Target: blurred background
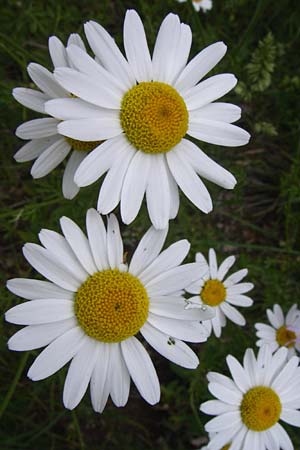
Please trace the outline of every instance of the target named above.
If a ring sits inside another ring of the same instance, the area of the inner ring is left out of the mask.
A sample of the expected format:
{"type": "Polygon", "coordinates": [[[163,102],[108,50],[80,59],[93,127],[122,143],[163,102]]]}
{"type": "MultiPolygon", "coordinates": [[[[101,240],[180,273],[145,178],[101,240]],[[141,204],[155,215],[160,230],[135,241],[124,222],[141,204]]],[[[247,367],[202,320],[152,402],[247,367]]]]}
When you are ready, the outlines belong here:
{"type": "MultiPolygon", "coordinates": [[[[239,80],[237,87],[224,100],[242,106],[243,113],[240,125],[252,134],[249,145],[239,148],[227,148],[201,143],[201,148],[236,176],[238,183],[234,191],[226,191],[206,181],[213,198],[214,210],[207,216],[200,212],[182,196],[179,215],[170,225],[168,244],[184,237],[192,243],[189,261],[193,261],[196,251],[207,252],[210,247],[216,248],[219,262],[232,253],[238,257],[234,270],[246,267],[250,270],[247,279],[256,285],[250,295],[254,300],[253,308],[243,309],[248,324],[243,329],[229,322],[220,340],[212,336],[205,345],[192,345],[202,362],[196,371],[179,368],[148,348],[161,381],[162,397],[158,405],[151,407],[142,400],[132,385],[128,406],[118,409],[109,402],[102,416],[93,412],[88,394],[73,413],[63,408],[62,391],[66,368],[48,379],[34,383],[26,378],[26,373],[37,352],[19,353],[7,351],[6,341],[19,327],[2,322],[0,363],[1,367],[0,398],[0,450],[30,449],[35,450],[107,450],[187,450],[199,448],[208,441],[203,425],[209,419],[198,411],[199,404],[210,398],[205,375],[210,370],[227,373],[225,357],[229,353],[241,358],[246,348],[255,346],[255,322],[267,322],[265,309],[278,302],[285,312],[300,299],[299,273],[300,253],[300,106],[300,4],[298,0],[275,1],[267,0],[214,0],[212,10],[206,13],[194,11],[191,2],[133,0],[45,1],[2,1],[0,8],[0,65],[1,189],[0,196],[1,240],[1,312],[22,301],[4,288],[7,279],[17,277],[37,277],[21,254],[24,242],[37,242],[37,233],[44,227],[59,231],[58,219],[63,215],[69,216],[84,228],[85,210],[96,205],[99,183],[83,189],[73,201],[64,200],[61,193],[63,164],[44,179],[33,180],[30,175],[31,163],[17,164],[12,157],[23,142],[14,136],[14,129],[22,122],[38,116],[12,100],[11,91],[16,86],[33,87],[25,69],[29,62],[37,62],[52,70],[47,47],[48,36],[57,35],[65,44],[70,32],[79,32],[83,38],[83,23],[90,19],[98,20],[115,38],[118,44],[122,45],[122,25],[126,8],[136,8],[143,20],[151,49],[161,20],[171,10],[193,28],[192,56],[211,43],[223,39],[229,49],[225,57],[210,74],[227,72],[234,73],[239,80]]],[[[150,224],[144,207],[131,227],[121,227],[129,256],[150,224]]],[[[300,448],[300,430],[287,428],[296,448],[300,448]]]]}

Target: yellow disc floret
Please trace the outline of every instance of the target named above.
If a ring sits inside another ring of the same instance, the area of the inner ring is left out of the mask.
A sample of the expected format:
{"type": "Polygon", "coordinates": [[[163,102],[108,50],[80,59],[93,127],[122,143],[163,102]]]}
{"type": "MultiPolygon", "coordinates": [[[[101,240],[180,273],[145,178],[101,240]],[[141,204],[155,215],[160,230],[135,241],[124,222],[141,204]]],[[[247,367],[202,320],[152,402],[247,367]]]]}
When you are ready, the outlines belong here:
{"type": "Polygon", "coordinates": [[[124,96],[122,101],[120,117],[121,125],[130,143],[137,149],[147,153],[166,153],[179,143],[186,133],[188,128],[188,112],[184,100],[176,90],[171,86],[167,84],[159,82],[142,82],[129,90],[124,96]]]}
{"type": "Polygon", "coordinates": [[[282,326],[277,330],[276,335],[276,339],[279,345],[289,347],[287,348],[293,347],[297,337],[295,332],[291,330],[284,326],[282,326]]]}
{"type": "Polygon", "coordinates": [[[225,288],[223,283],[220,281],[216,279],[213,279],[206,281],[200,293],[201,298],[204,303],[210,306],[217,306],[223,302],[226,298],[226,288],[225,288]]]}
{"type": "Polygon", "coordinates": [[[139,279],[127,272],[121,272],[118,270],[105,270],[96,273],[89,277],[79,288],[75,296],[75,314],[80,325],[86,334],[102,342],[119,342],[136,334],[145,322],[147,320],[149,307],[149,299],[145,288],[139,279]]]}
{"type": "Polygon", "coordinates": [[[240,409],[242,420],[248,429],[255,431],[263,431],[268,429],[277,423],[280,417],[282,406],[279,398],[276,392],[271,388],[263,386],[258,386],[253,388],[252,388],[244,394],[241,404],[240,409]]]}
{"type": "Polygon", "coordinates": [[[88,152],[95,149],[98,145],[99,145],[104,141],[82,141],[70,138],[71,137],[65,137],[66,140],[71,146],[74,150],[88,152]]]}

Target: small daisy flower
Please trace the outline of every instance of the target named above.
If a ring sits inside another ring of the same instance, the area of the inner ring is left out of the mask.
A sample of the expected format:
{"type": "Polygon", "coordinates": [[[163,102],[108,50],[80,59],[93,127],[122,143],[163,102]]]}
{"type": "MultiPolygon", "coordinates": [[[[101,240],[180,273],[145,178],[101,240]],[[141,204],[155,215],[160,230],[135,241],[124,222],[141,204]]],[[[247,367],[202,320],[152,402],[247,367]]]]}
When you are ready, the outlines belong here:
{"type": "Polygon", "coordinates": [[[216,433],[211,439],[208,445],[208,450],[219,450],[229,445],[230,450],[293,450],[293,445],[287,433],[279,422],[281,420],[291,425],[300,427],[300,375],[299,358],[295,356],[287,361],[288,349],[282,348],[272,355],[271,350],[267,345],[260,349],[256,359],[252,349],[247,349],[244,356],[243,366],[230,354],[226,359],[232,378],[213,372],[208,373],[209,391],[218,399],[205,402],[200,406],[200,410],[206,414],[218,416],[208,422],[205,427],[207,432],[216,433]]]}
{"type": "Polygon", "coordinates": [[[236,257],[232,256],[227,257],[218,268],[216,254],[214,249],[210,249],[208,263],[202,253],[196,253],[196,262],[200,262],[207,267],[207,272],[203,276],[199,275],[199,279],[186,289],[190,294],[198,294],[187,300],[186,309],[196,309],[207,306],[212,307],[215,311],[215,317],[203,323],[210,336],[212,329],[216,337],[221,337],[221,330],[226,324],[226,318],[240,326],[244,326],[246,322],[244,317],[241,314],[234,306],[250,307],[253,303],[253,300],[244,294],[253,289],[254,285],[251,283],[239,283],[248,273],[248,269],[243,269],[236,272],[224,279],[228,271],[233,265],[236,257]]]}
{"type": "MultiPolygon", "coordinates": [[[[55,168],[71,153],[64,172],[62,185],[62,189],[64,197],[70,199],[74,198],[80,189],[74,182],[74,174],[79,165],[89,152],[98,146],[101,142],[84,142],[63,136],[57,132],[58,119],[50,117],[31,120],[19,126],[16,131],[16,135],[22,139],[31,139],[14,156],[17,162],[21,162],[30,161],[36,159],[31,169],[31,175],[35,178],[40,178],[45,176],[55,168]]],[[[27,88],[14,88],[13,95],[18,102],[34,111],[45,114],[45,103],[51,99],[62,98],[71,98],[71,93],[59,85],[52,73],[42,66],[32,62],[28,67],[28,74],[39,90],[35,90],[27,88]]],[[[57,37],[53,36],[49,38],[49,51],[54,67],[73,67],[72,63],[69,59],[65,47],[57,37]]],[[[85,46],[78,34],[71,34],[68,40],[68,45],[74,45],[85,53],[85,46]]],[[[75,105],[81,103],[81,99],[73,99],[75,105]]]]}
{"type": "Polygon", "coordinates": [[[169,219],[176,217],[179,206],[178,186],[196,207],[208,214],[212,208],[211,198],[199,175],[227,189],[232,189],[236,183],[235,178],[210,158],[192,142],[186,138],[187,135],[213,144],[228,146],[241,146],[249,141],[249,133],[231,123],[240,118],[240,108],[234,105],[215,101],[231,90],[238,82],[233,74],[216,75],[202,81],[203,77],[219,62],[226,52],[226,46],[220,41],[203,50],[187,64],[191,46],[192,36],[190,27],[180,22],[178,16],[170,13],[162,22],[151,58],[141,18],[133,9],[126,12],[124,27],[124,44],[127,60],[122,54],[113,39],[102,26],[92,21],[85,24],[86,37],[101,66],[85,52],[73,45],[68,46],[67,53],[76,70],[69,68],[55,69],[56,80],[67,90],[80,99],[58,99],[47,102],[45,111],[62,121],[57,127],[60,133],[70,138],[83,141],[106,140],[103,144],[90,153],[81,163],[75,174],[74,181],[81,187],[92,184],[108,171],[99,193],[97,209],[103,214],[111,212],[120,202],[122,221],[129,225],[137,216],[145,194],[149,216],[153,225],[159,229],[166,228],[169,219]]]}
{"type": "Polygon", "coordinates": [[[259,339],[255,344],[259,347],[265,344],[269,345],[272,352],[283,346],[287,347],[289,352],[289,356],[292,356],[296,354],[296,350],[300,352],[300,310],[298,309],[298,305],[294,304],[290,309],[285,318],[282,309],[279,304],[275,304],[272,311],[271,309],[267,309],[267,316],[271,325],[260,323],[255,324],[256,334],[259,339]]]}
{"type": "Polygon", "coordinates": [[[63,235],[44,228],[38,236],[43,246],[31,243],[24,245],[23,252],[28,262],[49,281],[25,279],[11,279],[7,285],[9,290],[29,301],[11,308],[5,316],[8,322],[26,326],[10,338],[8,345],[11,350],[23,351],[46,347],[35,360],[28,373],[29,378],[35,381],[47,378],[71,361],[65,382],[63,396],[64,405],[71,410],[78,405],[90,383],[92,405],[95,411],[102,412],[110,395],[116,406],[124,406],[128,399],[131,377],[142,397],[151,404],[158,403],[160,396],[160,386],[156,372],[148,353],[136,336],[139,332],[152,347],[168,359],[186,368],[196,368],[199,362],[197,356],[182,340],[190,342],[204,342],[207,338],[206,330],[196,320],[212,315],[212,311],[200,311],[197,318],[184,309],[183,289],[197,276],[197,272],[207,270],[202,263],[181,264],[191,245],[185,240],[178,241],[160,253],[168,230],[157,231],[152,226],[141,240],[128,267],[123,261],[123,245],[117,220],[114,215],[109,216],[106,230],[101,217],[94,209],[87,211],[86,219],[87,237],[73,221],[66,217],[60,219],[63,235]]]}
{"type": "MultiPolygon", "coordinates": [[[[212,0],[192,0],[192,4],[193,4],[195,10],[198,12],[201,10],[203,10],[203,12],[207,12],[207,11],[212,9],[213,4],[212,0]]],[[[180,3],[186,2],[188,0],[176,0],[180,3]]]]}

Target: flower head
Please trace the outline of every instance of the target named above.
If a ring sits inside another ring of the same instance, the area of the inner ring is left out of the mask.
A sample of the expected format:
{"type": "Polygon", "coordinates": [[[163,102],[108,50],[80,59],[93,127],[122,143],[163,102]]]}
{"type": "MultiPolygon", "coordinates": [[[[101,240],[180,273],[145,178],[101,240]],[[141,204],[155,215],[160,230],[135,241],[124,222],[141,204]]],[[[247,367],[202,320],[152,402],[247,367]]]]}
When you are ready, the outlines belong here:
{"type": "Polygon", "coordinates": [[[237,81],[233,74],[216,75],[202,81],[206,74],[219,62],[226,52],[226,46],[220,41],[203,50],[187,64],[192,38],[190,27],[180,22],[178,16],[170,13],[162,22],[151,57],[141,19],[133,9],[126,12],[124,27],[125,59],[115,42],[103,27],[92,21],[85,24],[86,37],[96,57],[96,61],[76,46],[68,46],[67,53],[75,69],[59,68],[55,70],[55,78],[66,90],[76,95],[77,99],[57,99],[47,102],[46,111],[61,122],[58,127],[60,133],[70,138],[82,141],[105,141],[84,159],[75,173],[74,179],[78,186],[87,186],[99,179],[104,173],[108,172],[100,189],[97,209],[104,214],[111,212],[120,202],[123,223],[131,223],[137,215],[145,194],[150,218],[154,226],[159,229],[166,227],[170,218],[176,217],[179,206],[178,186],[199,209],[207,213],[212,210],[212,202],[209,194],[199,175],[227,189],[232,189],[236,183],[235,178],[198,148],[187,136],[218,145],[239,146],[248,143],[249,133],[231,124],[240,118],[240,108],[234,105],[215,101],[231,90],[237,81]]]}
{"type": "Polygon", "coordinates": [[[279,422],[281,420],[291,425],[300,427],[300,399],[299,395],[300,381],[300,375],[299,358],[293,357],[287,362],[287,348],[281,348],[273,356],[268,345],[260,349],[256,359],[252,349],[247,349],[244,356],[243,367],[231,354],[226,359],[232,378],[213,372],[208,373],[209,387],[210,393],[218,399],[204,402],[199,409],[207,414],[217,416],[206,424],[205,429],[211,433],[216,433],[211,439],[208,445],[208,450],[219,450],[229,445],[236,450],[250,449],[267,450],[275,449],[292,450],[293,446],[287,433],[279,422]]]}
{"type": "Polygon", "coordinates": [[[128,399],[131,377],[143,398],[151,404],[158,402],[160,397],[160,386],[154,366],[147,352],[136,336],[138,332],[153,348],[170,360],[186,368],[196,368],[199,362],[197,356],[182,340],[190,342],[204,342],[208,336],[202,325],[196,321],[211,317],[212,311],[199,311],[198,318],[184,308],[183,289],[196,278],[198,271],[206,270],[202,263],[181,264],[188,252],[190,246],[187,240],[178,241],[160,253],[167,234],[167,230],[158,231],[151,227],[141,240],[131,259],[129,266],[123,261],[123,245],[117,220],[114,215],[109,216],[106,230],[101,216],[93,208],[87,212],[86,221],[87,237],[73,221],[63,216],[60,221],[63,234],[44,229],[38,234],[42,245],[30,243],[24,246],[23,253],[28,262],[49,281],[25,279],[11,279],[7,285],[12,292],[30,301],[15,306],[6,313],[6,321],[26,326],[10,338],[8,345],[11,350],[23,351],[47,346],[36,359],[27,374],[33,380],[40,380],[50,376],[71,360],[64,387],[63,400],[66,407],[72,410],[79,403],[90,383],[92,405],[95,411],[103,412],[109,394],[117,406],[124,406],[128,399]]]}
{"type": "Polygon", "coordinates": [[[300,310],[298,309],[298,305],[294,304],[289,310],[285,318],[281,306],[276,303],[273,307],[273,312],[271,309],[267,309],[267,315],[271,326],[266,324],[260,323],[255,324],[256,334],[259,339],[256,344],[260,347],[266,344],[270,346],[272,352],[283,346],[288,348],[290,357],[296,354],[296,350],[300,352],[300,310]]]}
{"type": "MultiPolygon", "coordinates": [[[[14,156],[17,162],[23,162],[36,159],[31,169],[31,175],[35,178],[40,178],[45,176],[55,168],[71,153],[64,172],[62,186],[63,194],[65,198],[71,199],[78,193],[79,188],[74,182],[74,174],[82,160],[87,156],[88,152],[96,148],[101,143],[96,141],[86,142],[69,138],[58,133],[57,126],[60,121],[51,117],[47,117],[28,121],[19,126],[16,131],[16,135],[22,139],[31,139],[14,156]]],[[[71,93],[63,88],[56,80],[51,72],[41,65],[34,63],[30,63],[27,68],[29,76],[40,90],[35,90],[27,88],[14,88],[13,95],[18,102],[34,111],[45,114],[45,103],[52,99],[65,98],[66,102],[71,98],[71,93]]],[[[65,48],[61,41],[57,37],[53,36],[49,38],[49,51],[54,67],[73,67],[65,48]]],[[[85,53],[85,46],[78,34],[71,34],[68,40],[68,45],[74,45],[85,53]]],[[[81,100],[74,98],[72,102],[75,109],[81,102],[81,100]]],[[[94,107],[90,105],[91,110],[94,107]]]]}
{"type": "MultiPolygon", "coordinates": [[[[213,4],[212,0],[192,0],[192,4],[193,4],[195,10],[198,12],[201,10],[204,12],[206,12],[211,9],[212,9],[213,4]]],[[[180,3],[186,2],[188,0],[176,0],[180,3]]]]}
{"type": "Polygon", "coordinates": [[[215,336],[220,337],[222,328],[226,325],[226,318],[241,326],[245,325],[246,321],[239,311],[234,306],[250,307],[253,303],[253,300],[244,294],[254,288],[252,283],[239,283],[248,273],[248,269],[243,269],[236,272],[225,278],[226,274],[235,262],[235,257],[231,256],[227,257],[218,268],[216,254],[214,249],[210,249],[208,263],[202,253],[196,253],[196,261],[206,265],[207,271],[203,276],[199,275],[198,280],[186,289],[190,294],[198,294],[187,300],[186,309],[197,309],[206,306],[212,307],[216,313],[215,317],[202,323],[210,335],[213,329],[215,336]]]}

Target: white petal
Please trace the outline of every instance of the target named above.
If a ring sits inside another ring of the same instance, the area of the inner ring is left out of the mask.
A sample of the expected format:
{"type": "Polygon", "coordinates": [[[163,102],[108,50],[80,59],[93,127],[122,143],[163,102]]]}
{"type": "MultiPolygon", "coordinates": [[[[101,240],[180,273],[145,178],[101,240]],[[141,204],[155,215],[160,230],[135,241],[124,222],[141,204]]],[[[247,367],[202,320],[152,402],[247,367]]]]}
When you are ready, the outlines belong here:
{"type": "MultiPolygon", "coordinates": [[[[277,375],[282,368],[285,363],[287,359],[288,349],[284,347],[280,347],[274,354],[271,359],[267,364],[263,361],[266,366],[268,370],[265,371],[264,382],[266,385],[271,384],[273,380],[277,375]]],[[[270,356],[270,350],[266,344],[265,346],[261,347],[258,354],[258,358],[263,359],[270,356]]]]}
{"type": "Polygon", "coordinates": [[[141,240],[138,245],[132,257],[129,267],[129,272],[136,276],[137,276],[156,259],[163,246],[168,232],[168,228],[161,230],[157,230],[153,227],[150,227],[141,240]]]}
{"type": "MultiPolygon", "coordinates": [[[[235,424],[235,425],[228,429],[224,430],[220,433],[215,434],[211,439],[209,445],[208,449],[211,450],[219,450],[230,442],[234,435],[238,433],[240,429],[241,425],[242,424],[235,424]]],[[[206,423],[205,429],[207,429],[207,425],[206,423]]]]}
{"type": "Polygon", "coordinates": [[[33,363],[28,372],[28,377],[34,381],[40,380],[48,377],[57,371],[67,363],[80,349],[84,342],[85,335],[80,327],[75,327],[65,333],[50,344],[47,348],[43,350],[33,363]]]}
{"type": "Polygon", "coordinates": [[[84,25],[86,36],[90,46],[95,54],[99,59],[104,68],[117,77],[119,81],[122,81],[124,88],[130,89],[135,83],[135,78],[128,63],[120,51],[112,37],[107,32],[104,28],[94,21],[90,21],[84,25]]]}
{"type": "Polygon", "coordinates": [[[222,432],[231,428],[232,427],[240,424],[241,420],[239,411],[232,411],[219,415],[212,419],[206,424],[205,429],[208,432],[214,432],[218,431],[222,432]]]}
{"type": "Polygon", "coordinates": [[[170,190],[166,164],[165,155],[161,154],[153,155],[152,154],[150,170],[146,192],[147,207],[148,209],[150,219],[155,228],[160,229],[166,228],[168,224],[170,207],[170,190]]]}
{"type": "Polygon", "coordinates": [[[184,320],[201,321],[205,320],[210,319],[214,316],[213,308],[207,307],[204,311],[200,307],[196,309],[186,309],[186,299],[179,297],[163,296],[161,297],[151,298],[151,301],[149,309],[150,312],[160,316],[172,318],[179,320],[184,320]]]}
{"type": "Polygon", "coordinates": [[[283,427],[278,423],[274,425],[274,432],[276,429],[276,433],[278,437],[280,447],[284,450],[294,450],[294,447],[289,436],[283,427]]]}
{"type": "Polygon", "coordinates": [[[221,309],[225,315],[227,317],[232,321],[237,324],[241,326],[243,326],[246,324],[246,320],[238,310],[229,304],[225,302],[223,302],[220,307],[221,307],[221,309]]]}
{"type": "Polygon", "coordinates": [[[171,361],[181,366],[186,368],[193,369],[197,367],[199,363],[198,357],[196,355],[186,344],[174,338],[171,342],[169,336],[162,332],[157,329],[146,322],[140,330],[141,333],[148,343],[159,353],[171,361]]]}
{"type": "Polygon", "coordinates": [[[123,38],[125,51],[126,53],[127,59],[137,81],[139,82],[152,81],[152,64],[144,28],[141,19],[135,10],[127,10],[124,22],[124,34],[123,38]]]}
{"type": "Polygon", "coordinates": [[[17,162],[26,162],[34,159],[40,155],[53,143],[57,140],[57,136],[56,135],[51,137],[46,138],[36,139],[33,140],[28,142],[23,146],[15,153],[14,158],[17,162]]]}
{"type": "Polygon", "coordinates": [[[118,151],[115,156],[115,161],[112,167],[108,172],[102,184],[99,194],[97,206],[98,211],[104,214],[110,213],[118,204],[120,202],[121,194],[125,176],[131,161],[135,153],[135,151],[128,141],[121,134],[120,138],[118,151]]]}
{"type": "Polygon", "coordinates": [[[240,403],[242,399],[242,393],[237,390],[233,390],[214,382],[211,382],[208,386],[208,388],[212,395],[224,402],[227,403],[238,406],[240,403]]]}
{"type": "Polygon", "coordinates": [[[217,276],[218,267],[217,264],[216,254],[214,249],[210,248],[209,251],[209,259],[210,277],[214,280],[217,276]]]}
{"type": "Polygon", "coordinates": [[[94,262],[91,252],[88,240],[85,235],[77,224],[70,219],[66,217],[61,217],[60,222],[61,228],[67,241],[80,262],[87,272],[91,275],[96,272],[97,272],[97,268],[94,262]]]}
{"type": "Polygon", "coordinates": [[[51,36],[48,41],[49,52],[53,63],[54,67],[67,67],[68,65],[66,50],[64,46],[60,40],[55,36],[51,36]]]}
{"type": "Polygon", "coordinates": [[[233,357],[229,354],[226,359],[227,364],[232,376],[234,381],[240,390],[245,393],[247,391],[251,388],[251,381],[247,373],[241,365],[237,360],[237,359],[233,357]]]}
{"type": "Polygon", "coordinates": [[[177,80],[174,87],[180,91],[185,91],[195,85],[222,59],[225,54],[227,49],[226,45],[222,42],[218,42],[209,46],[196,55],[188,64],[182,72],[177,80]]]}
{"type": "Polygon", "coordinates": [[[224,122],[228,123],[232,123],[240,119],[241,115],[241,108],[233,104],[220,102],[216,102],[214,103],[210,103],[204,106],[199,109],[194,110],[189,113],[189,120],[192,121],[195,117],[195,120],[200,119],[205,119],[224,122]]]}
{"type": "Polygon", "coordinates": [[[110,380],[110,391],[111,397],[115,405],[119,407],[124,406],[127,402],[129,394],[130,386],[130,376],[128,370],[121,352],[120,345],[118,344],[110,344],[110,361],[109,372],[108,376],[110,380]]]}
{"type": "Polygon", "coordinates": [[[148,181],[151,159],[152,155],[148,155],[141,151],[137,151],[132,159],[125,176],[121,196],[121,213],[122,219],[125,224],[130,224],[136,217],[140,209],[148,181]]]}
{"type": "Polygon", "coordinates": [[[184,156],[196,172],[198,174],[208,180],[226,189],[233,189],[236,184],[236,180],[234,176],[228,171],[222,167],[210,158],[198,147],[192,142],[184,139],[182,141],[181,151],[184,156]]]}
{"type": "Polygon", "coordinates": [[[272,388],[276,391],[280,393],[286,389],[290,382],[292,382],[296,372],[299,362],[299,358],[295,356],[289,360],[274,380],[272,384],[272,388]]]}
{"type": "Polygon", "coordinates": [[[59,99],[55,99],[48,101],[45,105],[45,111],[49,114],[58,119],[63,120],[88,119],[86,118],[93,119],[105,117],[112,117],[112,118],[116,116],[116,110],[105,109],[87,102],[79,98],[61,98],[59,99]]]}
{"type": "Polygon", "coordinates": [[[201,210],[206,213],[210,212],[212,209],[212,202],[209,194],[205,186],[192,167],[182,156],[181,149],[184,148],[184,143],[180,143],[167,154],[167,159],[170,170],[174,178],[181,189],[191,202],[201,210]]]}
{"type": "Polygon", "coordinates": [[[7,311],[5,315],[6,321],[20,325],[34,325],[59,321],[70,318],[74,316],[74,303],[73,301],[58,299],[44,299],[40,300],[34,300],[17,305],[7,311]]]}
{"type": "Polygon", "coordinates": [[[82,49],[82,50],[86,51],[85,45],[82,39],[79,34],[75,33],[71,33],[68,39],[67,44],[68,46],[72,45],[76,45],[82,49]]]}
{"type": "Polygon", "coordinates": [[[13,97],[21,104],[26,107],[31,109],[37,112],[44,113],[45,111],[44,107],[45,103],[50,98],[46,94],[32,89],[24,88],[15,88],[12,92],[13,97]]]}
{"type": "Polygon", "coordinates": [[[185,67],[188,60],[192,42],[192,34],[190,26],[189,26],[181,22],[180,27],[180,36],[177,48],[176,56],[173,61],[174,65],[173,72],[174,72],[172,80],[172,84],[174,84],[174,81],[182,71],[185,67]]]}
{"type": "Polygon", "coordinates": [[[295,410],[293,409],[283,408],[280,417],[280,419],[291,425],[295,426],[300,427],[300,411],[295,410]]]}
{"type": "Polygon", "coordinates": [[[63,403],[66,408],[72,410],[79,404],[85,393],[91,378],[92,373],[96,363],[96,360],[99,354],[99,349],[97,341],[86,336],[83,344],[74,357],[69,367],[64,386],[63,395],[63,403]]]}
{"type": "Polygon", "coordinates": [[[80,285],[79,281],[73,277],[73,275],[55,260],[47,250],[40,246],[35,244],[30,243],[24,245],[23,249],[23,253],[28,262],[40,273],[46,278],[59,286],[72,292],[77,291],[77,289],[80,285]]]}
{"type": "Polygon", "coordinates": [[[210,120],[200,119],[196,123],[195,119],[192,123],[191,119],[189,122],[188,134],[193,137],[208,143],[220,145],[225,146],[240,146],[244,145],[248,143],[250,138],[250,134],[246,131],[241,128],[231,124],[210,120]]]}
{"type": "Polygon", "coordinates": [[[64,138],[59,138],[42,153],[37,159],[34,163],[31,169],[31,173],[32,177],[37,179],[45,176],[58,166],[66,157],[69,153],[71,149],[70,145],[66,142],[64,138]]]}
{"type": "Polygon", "coordinates": [[[205,269],[202,264],[198,263],[192,263],[188,264],[185,264],[168,270],[152,279],[146,285],[147,291],[150,296],[157,296],[171,294],[176,291],[182,289],[186,287],[202,275],[205,269]]]}
{"type": "MultiPolygon", "coordinates": [[[[223,96],[232,89],[234,88],[237,83],[237,80],[235,76],[231,74],[218,74],[220,75],[215,75],[201,82],[196,86],[190,89],[182,95],[189,111],[196,110],[214,101],[223,96]]],[[[194,121],[196,121],[194,115],[193,117],[194,121]]]]}
{"type": "Polygon", "coordinates": [[[63,177],[62,190],[63,194],[66,199],[72,199],[76,196],[79,191],[79,187],[75,184],[74,179],[74,175],[80,164],[86,156],[86,153],[83,151],[78,151],[74,150],[71,155],[67,163],[64,173],[63,177]]]}
{"type": "Polygon", "coordinates": [[[253,305],[253,300],[249,297],[244,295],[238,294],[236,294],[232,296],[227,295],[226,299],[226,303],[227,302],[233,305],[238,306],[249,307],[253,305]]]}
{"type": "Polygon", "coordinates": [[[235,262],[236,259],[235,256],[229,256],[222,262],[218,270],[217,278],[221,281],[225,278],[224,277],[235,262]]]}
{"type": "Polygon", "coordinates": [[[59,84],[55,79],[52,73],[48,71],[45,67],[35,63],[30,63],[27,68],[29,75],[33,81],[39,88],[42,91],[46,94],[51,98],[67,97],[67,93],[59,84]]]}
{"type": "Polygon", "coordinates": [[[145,284],[151,281],[152,279],[166,271],[180,265],[183,261],[187,255],[190,249],[190,244],[185,238],[171,245],[158,256],[146,269],[141,272],[139,276],[145,284]]]}
{"type": "Polygon", "coordinates": [[[91,395],[91,399],[94,410],[101,413],[104,409],[109,395],[110,389],[109,367],[110,361],[110,344],[99,342],[97,343],[99,348],[99,352],[91,378],[90,387],[91,395]]]}
{"type": "Polygon", "coordinates": [[[19,296],[31,300],[53,298],[60,299],[73,300],[73,293],[58,286],[50,282],[31,279],[20,278],[16,278],[7,281],[7,287],[10,291],[19,296]]]}
{"type": "Polygon", "coordinates": [[[109,268],[108,258],[107,253],[107,240],[106,231],[101,215],[94,209],[88,209],[86,217],[86,226],[89,243],[92,254],[96,265],[99,270],[104,270],[109,268]]]}
{"type": "Polygon", "coordinates": [[[19,138],[24,139],[37,139],[57,135],[57,129],[58,121],[53,118],[43,118],[41,119],[37,119],[31,120],[20,125],[16,130],[16,134],[19,138]]]}
{"type": "Polygon", "coordinates": [[[97,147],[90,153],[84,159],[75,173],[74,180],[77,185],[81,187],[90,185],[97,180],[110,168],[113,163],[115,155],[117,149],[120,142],[121,136],[106,141],[97,147]]]}
{"type": "Polygon", "coordinates": [[[251,283],[241,283],[236,285],[228,287],[227,290],[228,295],[237,294],[243,294],[253,289],[254,285],[251,283]]]}
{"type": "Polygon", "coordinates": [[[156,371],[149,355],[143,346],[134,336],[121,342],[122,353],[127,367],[132,378],[137,388],[141,395],[149,404],[153,405],[160,401],[160,386],[156,371]]]}
{"type": "Polygon", "coordinates": [[[120,125],[119,119],[117,114],[113,115],[116,117],[112,117],[109,113],[108,117],[94,118],[83,119],[73,120],[66,120],[62,122],[58,125],[58,130],[60,134],[70,137],[77,140],[84,141],[97,141],[104,140],[118,136],[122,133],[122,129],[120,125]]]}
{"type": "Polygon", "coordinates": [[[7,345],[10,350],[19,351],[24,351],[33,350],[47,345],[60,336],[77,325],[77,322],[75,318],[70,318],[68,319],[51,323],[46,323],[39,325],[33,325],[27,326],[23,328],[13,335],[9,340],[7,345]]]}
{"type": "Polygon", "coordinates": [[[107,225],[107,249],[108,261],[111,269],[119,268],[123,261],[123,243],[121,235],[118,221],[115,215],[111,214],[108,218],[107,225]]]}
{"type": "Polygon", "coordinates": [[[224,375],[216,372],[208,372],[207,377],[208,381],[211,383],[216,383],[220,385],[225,387],[230,390],[237,391],[239,394],[239,391],[236,386],[232,379],[227,376],[224,375]]]}
{"type": "Polygon", "coordinates": [[[159,316],[149,312],[149,315],[147,320],[149,324],[171,337],[172,337],[190,342],[197,342],[197,343],[206,341],[207,335],[200,323],[189,321],[178,320],[159,316]]]}
{"type": "Polygon", "coordinates": [[[118,91],[108,84],[104,77],[101,77],[99,73],[92,77],[90,74],[82,73],[70,68],[60,68],[55,70],[54,75],[58,83],[62,85],[65,89],[78,97],[83,99],[91,103],[105,108],[118,109],[120,108],[120,103],[121,97],[118,91]]]}
{"type": "Polygon", "coordinates": [[[169,167],[167,165],[167,171],[169,184],[170,196],[170,208],[169,219],[173,219],[177,216],[179,208],[180,202],[179,192],[177,184],[173,176],[170,171],[169,167]]]}
{"type": "Polygon", "coordinates": [[[248,269],[242,269],[236,272],[231,275],[225,280],[224,285],[226,288],[235,284],[239,283],[248,273],[248,269]]]}
{"type": "Polygon", "coordinates": [[[280,306],[276,304],[274,306],[274,312],[269,309],[267,309],[267,315],[271,325],[277,329],[284,325],[284,317],[283,312],[280,306]]]}
{"type": "Polygon", "coordinates": [[[199,409],[206,414],[211,415],[217,415],[222,414],[236,410],[236,406],[230,405],[219,400],[210,400],[206,402],[201,404],[199,409]]]}

